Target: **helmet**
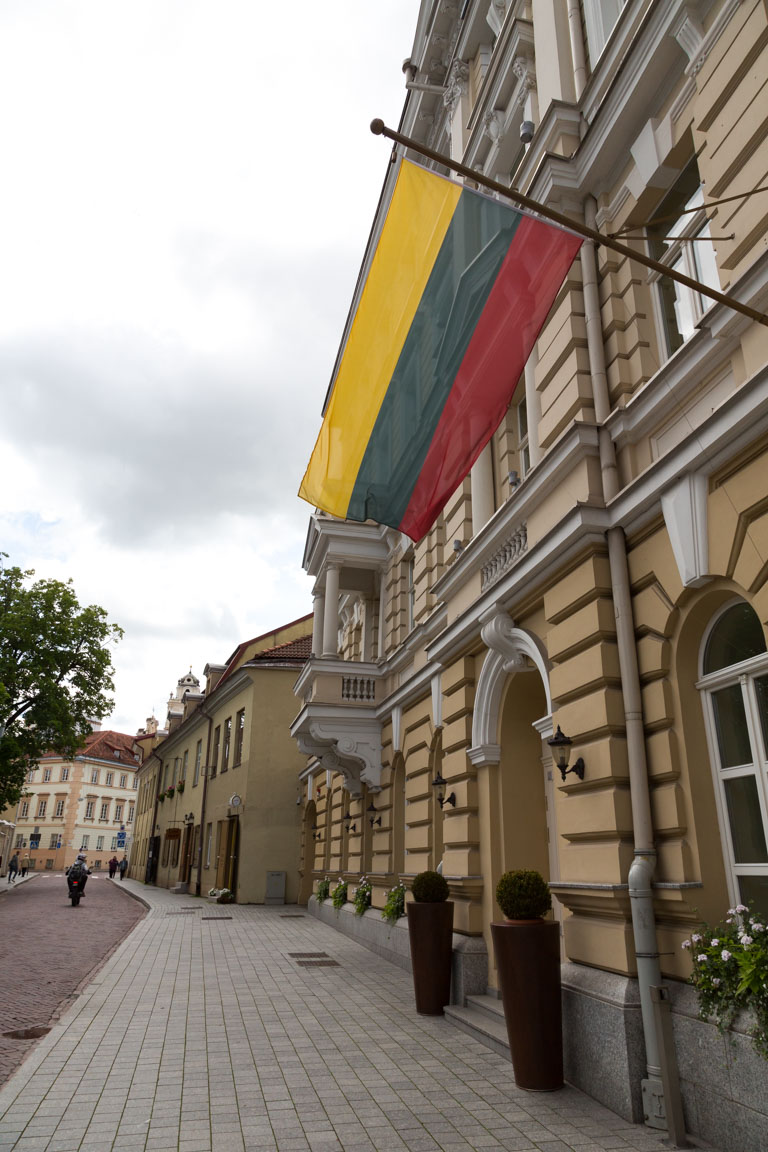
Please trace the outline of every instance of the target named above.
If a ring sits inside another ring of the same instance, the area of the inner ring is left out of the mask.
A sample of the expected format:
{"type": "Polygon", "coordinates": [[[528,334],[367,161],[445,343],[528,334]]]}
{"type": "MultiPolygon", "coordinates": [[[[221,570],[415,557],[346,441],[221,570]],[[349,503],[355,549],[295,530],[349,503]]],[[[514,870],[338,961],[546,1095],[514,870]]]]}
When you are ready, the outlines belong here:
{"type": "Polygon", "coordinates": [[[77,861],[80,861],[85,862],[87,858],[85,853],[81,852],[77,854],[77,861]]]}

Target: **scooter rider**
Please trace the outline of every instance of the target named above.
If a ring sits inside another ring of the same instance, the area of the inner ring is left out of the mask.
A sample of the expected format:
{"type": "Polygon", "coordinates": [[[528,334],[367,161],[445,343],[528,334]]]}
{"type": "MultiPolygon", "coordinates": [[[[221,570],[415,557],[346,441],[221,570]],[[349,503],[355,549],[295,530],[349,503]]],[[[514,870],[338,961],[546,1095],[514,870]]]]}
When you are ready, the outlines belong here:
{"type": "Polygon", "coordinates": [[[68,882],[68,887],[71,892],[72,873],[80,879],[80,894],[83,895],[87,880],[87,877],[91,874],[91,870],[87,866],[87,858],[84,852],[79,852],[73,864],[68,867],[65,872],[68,882]]]}

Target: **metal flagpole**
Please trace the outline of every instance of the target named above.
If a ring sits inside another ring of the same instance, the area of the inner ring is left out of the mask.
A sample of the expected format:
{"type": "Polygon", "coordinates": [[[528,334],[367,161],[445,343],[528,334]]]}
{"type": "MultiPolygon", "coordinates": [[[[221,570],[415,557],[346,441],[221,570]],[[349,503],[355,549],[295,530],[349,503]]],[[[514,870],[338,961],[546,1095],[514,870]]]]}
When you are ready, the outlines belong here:
{"type": "Polygon", "coordinates": [[[607,236],[540,203],[512,188],[506,186],[465,165],[427,147],[407,136],[387,127],[381,119],[374,119],[370,126],[372,133],[383,136],[427,158],[432,160],[485,187],[510,199],[522,207],[594,242],[600,244],[740,313],[768,327],[768,316],[726,294],[711,288],[642,253],[636,251],[613,237],[607,236]]]}

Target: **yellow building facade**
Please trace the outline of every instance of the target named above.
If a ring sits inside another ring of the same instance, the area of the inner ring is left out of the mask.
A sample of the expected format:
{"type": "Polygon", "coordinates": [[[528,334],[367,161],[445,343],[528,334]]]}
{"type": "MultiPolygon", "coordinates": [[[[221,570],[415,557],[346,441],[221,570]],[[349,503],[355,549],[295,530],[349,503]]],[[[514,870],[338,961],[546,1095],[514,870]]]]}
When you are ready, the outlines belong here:
{"type": "MultiPolygon", "coordinates": [[[[549,882],[562,932],[566,1077],[626,1116],[665,1126],[660,1045],[649,990],[668,981],[687,1126],[725,1149],[744,1152],[768,1142],[768,1110],[753,1089],[766,1070],[737,1027],[729,1044],[698,1020],[683,942],[702,919],[715,923],[740,899],[768,916],[768,646],[768,481],[768,327],[589,240],[565,279],[499,429],[425,538],[417,545],[391,529],[312,515],[303,566],[315,579],[313,656],[298,679],[293,735],[308,759],[303,774],[302,896],[324,877],[373,880],[373,911],[338,921],[365,943],[398,957],[397,933],[381,937],[379,912],[392,885],[440,866],[455,904],[454,1021],[481,1034],[472,997],[493,997],[498,989],[490,932],[497,880],[509,868],[537,868],[549,882]],[[559,776],[549,744],[558,728],[572,740],[570,763],[583,759],[584,776],[559,776]]],[[[766,182],[768,119],[768,15],[764,3],[730,0],[711,3],[476,3],[420,5],[401,132],[500,181],[764,314],[768,297],[768,198],[753,191],[766,182]]],[[[363,267],[369,264],[395,177],[391,166],[363,267]]]]}
{"type": "Polygon", "coordinates": [[[310,653],[311,617],[305,617],[239,645],[224,665],[206,665],[204,689],[191,672],[181,679],[169,702],[167,733],[145,756],[139,772],[138,814],[132,876],[177,891],[206,896],[213,891],[228,890],[240,903],[295,902],[298,896],[298,866],[300,823],[296,778],[304,762],[289,734],[294,708],[293,686],[310,653]]]}
{"type": "Polygon", "coordinates": [[[97,725],[86,739],[80,752],[71,760],[55,754],[47,754],[28,772],[23,795],[16,808],[15,850],[31,870],[61,870],[70,865],[79,852],[85,852],[90,869],[106,869],[110,858],[115,856],[120,860],[130,849],[136,812],[138,759],[134,752],[134,736],[109,730],[101,731],[97,725]]]}

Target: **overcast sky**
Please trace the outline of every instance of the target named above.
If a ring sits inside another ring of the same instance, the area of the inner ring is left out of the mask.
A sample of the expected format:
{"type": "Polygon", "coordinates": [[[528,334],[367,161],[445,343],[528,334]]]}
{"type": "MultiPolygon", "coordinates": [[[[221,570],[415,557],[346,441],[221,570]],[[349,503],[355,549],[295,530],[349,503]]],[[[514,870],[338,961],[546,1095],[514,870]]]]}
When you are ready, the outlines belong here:
{"type": "Polygon", "coordinates": [[[39,577],[72,578],[81,603],[99,603],[126,632],[115,652],[116,708],[108,726],[133,733],[153,710],[162,723],[169,693],[190,665],[201,680],[205,662],[224,662],[238,643],[311,611],[310,582],[300,568],[310,509],[295,495],[320,425],[320,412],[387,164],[390,147],[367,128],[376,115],[396,126],[405,95],[401,63],[410,54],[418,6],[416,0],[263,3],[252,0],[3,0],[0,9],[0,145],[3,172],[0,218],[0,550],[39,577]]]}

